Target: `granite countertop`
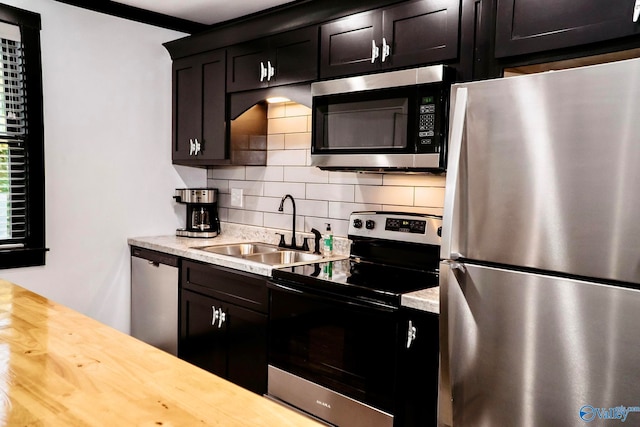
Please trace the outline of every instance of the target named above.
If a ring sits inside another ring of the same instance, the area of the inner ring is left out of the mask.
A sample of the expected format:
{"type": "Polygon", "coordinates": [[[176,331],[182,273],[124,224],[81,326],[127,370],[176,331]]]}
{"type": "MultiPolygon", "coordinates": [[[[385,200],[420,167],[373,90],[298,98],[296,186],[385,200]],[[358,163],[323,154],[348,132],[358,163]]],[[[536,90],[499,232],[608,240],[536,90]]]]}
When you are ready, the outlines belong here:
{"type": "MultiPolygon", "coordinates": [[[[207,246],[254,242],[277,244],[279,238],[274,232],[282,230],[268,230],[260,227],[223,223],[222,233],[216,237],[207,239],[180,237],[174,235],[158,236],[133,237],[128,239],[129,245],[157,251],[192,260],[199,261],[268,277],[272,274],[273,266],[243,259],[204,251],[196,248],[207,246]]],[[[439,314],[439,287],[434,287],[409,293],[402,296],[401,301],[402,306],[439,314]]],[[[349,240],[345,238],[334,237],[334,256],[323,259],[327,261],[342,259],[349,256],[349,240]]],[[[300,238],[313,236],[306,233],[300,233],[300,238]]]]}

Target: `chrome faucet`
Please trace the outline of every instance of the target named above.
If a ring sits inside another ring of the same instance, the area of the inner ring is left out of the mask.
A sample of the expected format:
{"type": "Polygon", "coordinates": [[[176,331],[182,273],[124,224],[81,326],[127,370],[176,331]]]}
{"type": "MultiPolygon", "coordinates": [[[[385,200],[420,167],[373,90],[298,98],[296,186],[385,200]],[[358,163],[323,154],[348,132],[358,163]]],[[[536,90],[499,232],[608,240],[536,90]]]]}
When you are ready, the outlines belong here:
{"type": "Polygon", "coordinates": [[[286,199],[289,198],[291,201],[293,209],[292,234],[292,238],[290,247],[293,249],[297,248],[296,241],[295,231],[296,223],[296,207],[294,199],[290,194],[286,194],[282,199],[280,205],[278,209],[278,211],[283,212],[283,206],[286,199]]]}

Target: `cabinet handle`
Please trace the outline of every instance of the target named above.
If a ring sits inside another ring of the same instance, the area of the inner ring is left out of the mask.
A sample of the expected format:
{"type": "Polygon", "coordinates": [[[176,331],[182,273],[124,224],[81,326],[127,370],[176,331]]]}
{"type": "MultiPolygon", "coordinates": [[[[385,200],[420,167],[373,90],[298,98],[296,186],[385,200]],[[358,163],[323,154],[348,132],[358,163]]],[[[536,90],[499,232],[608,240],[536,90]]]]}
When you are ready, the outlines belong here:
{"type": "Polygon", "coordinates": [[[260,83],[261,81],[262,83],[267,76],[267,70],[265,67],[263,62],[261,62],[260,65],[260,83]]]}
{"type": "Polygon", "coordinates": [[[412,342],[416,339],[416,327],[414,327],[411,320],[410,319],[409,324],[407,338],[407,349],[411,347],[412,342]]]}
{"type": "Polygon", "coordinates": [[[638,22],[638,20],[640,16],[640,0],[635,0],[635,2],[633,14],[633,23],[638,22]]]}
{"type": "Polygon", "coordinates": [[[190,139],[190,147],[189,156],[194,155],[195,151],[195,145],[193,139],[190,139]]]}
{"type": "Polygon", "coordinates": [[[211,325],[214,326],[215,326],[216,322],[217,321],[219,317],[219,313],[217,308],[216,307],[212,305],[212,318],[211,325]]]}
{"type": "Polygon", "coordinates": [[[219,311],[219,319],[218,328],[221,328],[226,319],[226,313],[223,312],[221,307],[221,309],[219,311]]]}
{"type": "Polygon", "coordinates": [[[194,143],[195,149],[195,154],[196,156],[201,153],[201,145],[197,138],[195,140],[195,145],[194,143]]]}
{"type": "Polygon", "coordinates": [[[373,41],[372,39],[372,46],[371,63],[374,63],[375,61],[379,56],[379,49],[375,43],[374,39],[373,41]]]}
{"type": "Polygon", "coordinates": [[[383,36],[382,43],[382,56],[381,61],[384,62],[390,55],[390,45],[386,43],[386,40],[383,36]]]}
{"type": "Polygon", "coordinates": [[[275,67],[272,66],[270,62],[271,61],[267,61],[268,74],[267,75],[267,81],[270,81],[271,79],[275,74],[275,67]]]}

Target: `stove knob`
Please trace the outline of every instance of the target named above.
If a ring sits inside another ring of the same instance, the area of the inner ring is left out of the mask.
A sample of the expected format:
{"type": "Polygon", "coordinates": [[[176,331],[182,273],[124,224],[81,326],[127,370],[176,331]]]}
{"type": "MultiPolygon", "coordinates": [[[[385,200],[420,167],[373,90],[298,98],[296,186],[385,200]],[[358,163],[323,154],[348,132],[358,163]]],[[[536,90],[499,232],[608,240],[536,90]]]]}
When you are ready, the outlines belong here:
{"type": "Polygon", "coordinates": [[[362,228],[362,220],[360,219],[355,219],[354,218],[353,223],[354,228],[358,229],[362,228]]]}
{"type": "Polygon", "coordinates": [[[367,220],[365,225],[366,229],[370,230],[374,229],[375,225],[375,222],[372,220],[367,220]]]}

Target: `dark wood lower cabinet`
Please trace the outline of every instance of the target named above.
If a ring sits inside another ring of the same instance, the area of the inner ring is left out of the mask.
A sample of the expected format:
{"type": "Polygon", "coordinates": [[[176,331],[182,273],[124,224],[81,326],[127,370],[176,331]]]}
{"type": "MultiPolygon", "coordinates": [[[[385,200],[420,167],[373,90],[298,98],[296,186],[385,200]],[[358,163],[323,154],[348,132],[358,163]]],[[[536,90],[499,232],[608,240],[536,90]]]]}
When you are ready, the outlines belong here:
{"type": "Polygon", "coordinates": [[[408,309],[403,309],[401,314],[400,329],[401,337],[398,361],[397,396],[396,414],[394,423],[394,427],[435,427],[437,422],[438,377],[439,363],[439,318],[437,314],[408,309]],[[409,341],[409,331],[414,333],[409,341]]]}
{"type": "Polygon", "coordinates": [[[249,295],[255,299],[259,299],[262,286],[266,295],[266,283],[256,276],[233,272],[214,266],[185,261],[183,265],[181,284],[179,357],[204,369],[259,394],[267,393],[267,314],[253,309],[256,302],[250,302],[251,309],[232,302],[241,301],[249,295]],[[235,288],[237,293],[227,296],[227,290],[235,288]]]}

